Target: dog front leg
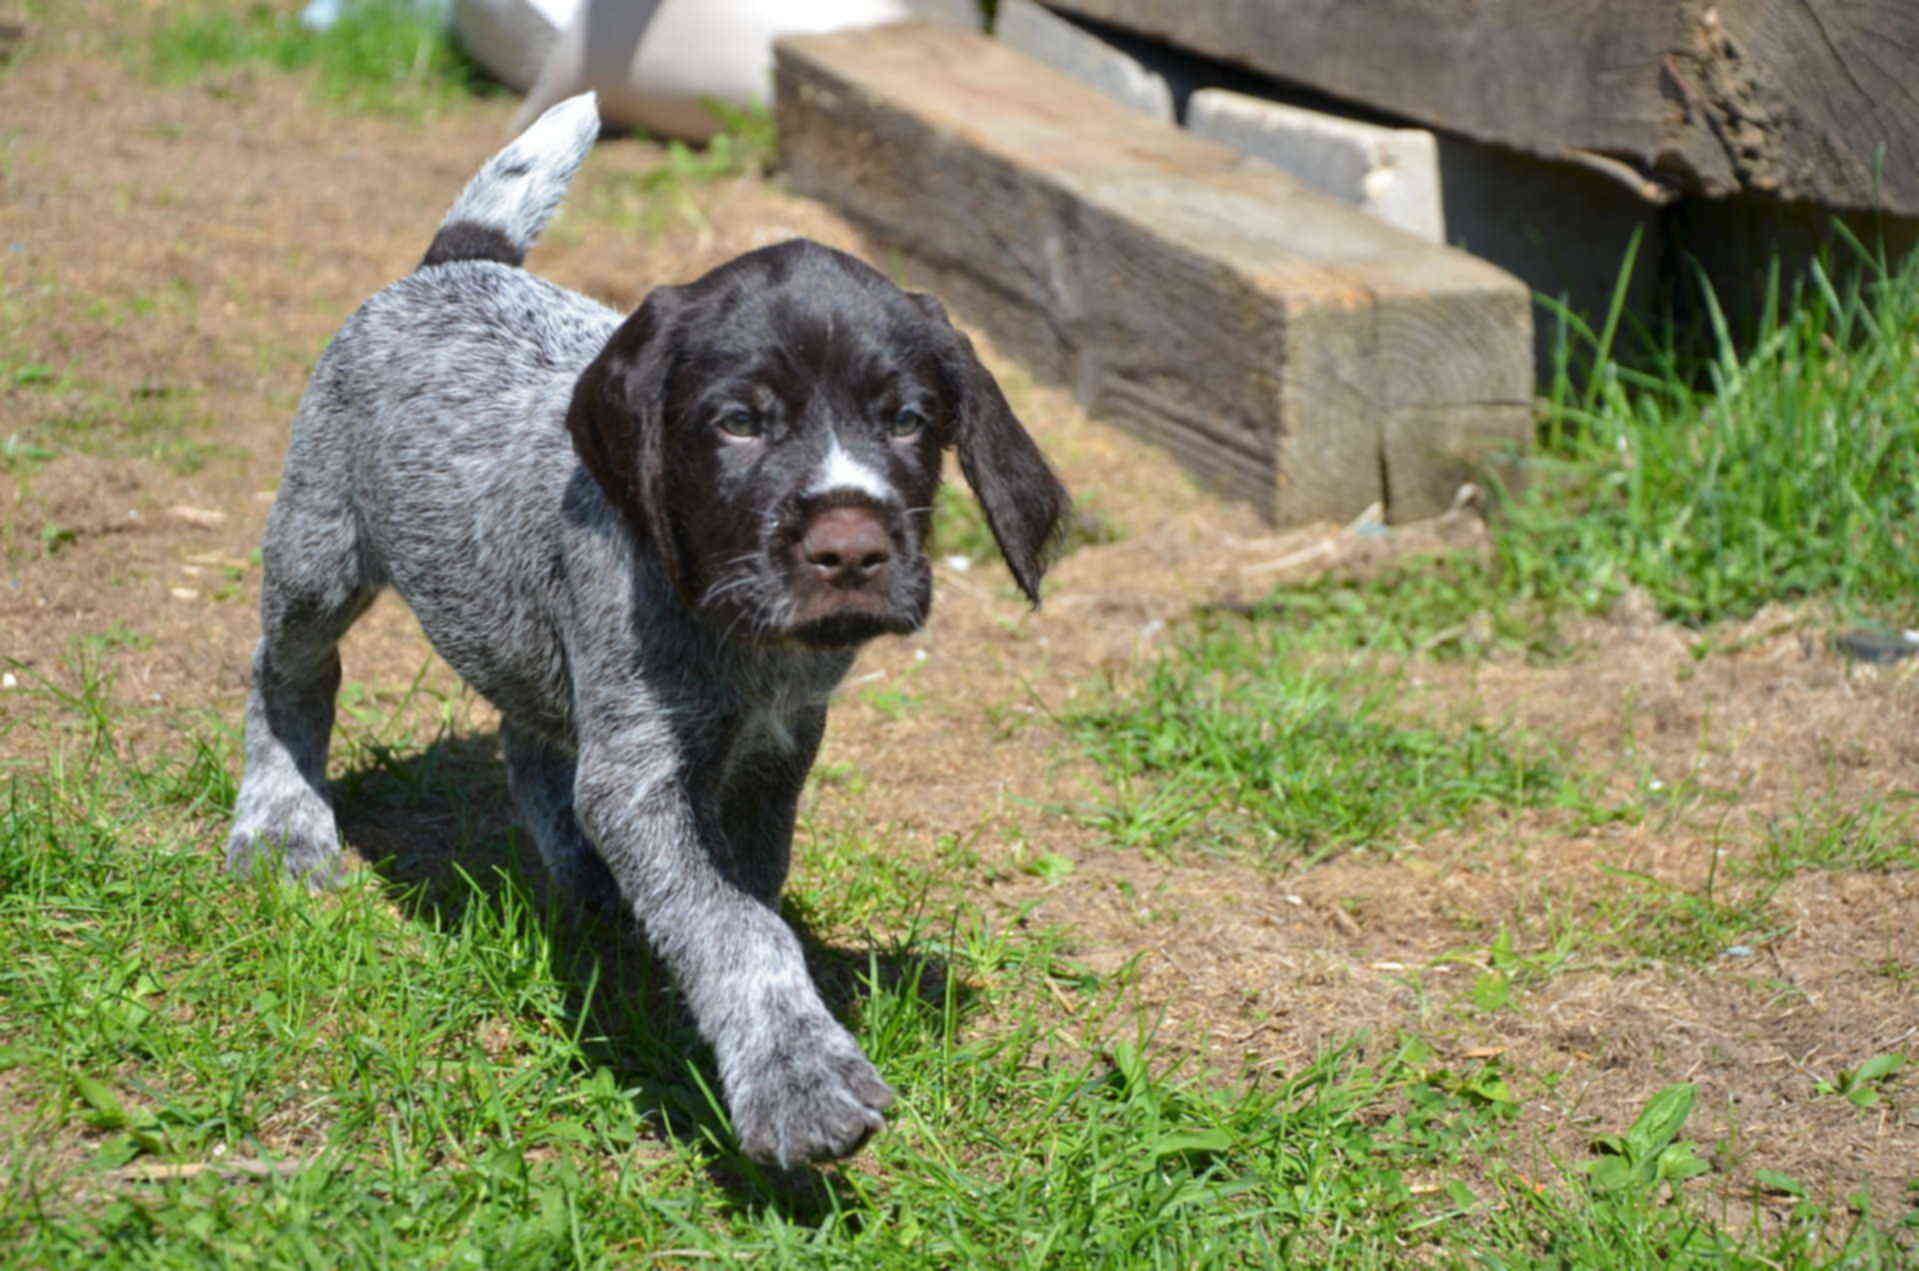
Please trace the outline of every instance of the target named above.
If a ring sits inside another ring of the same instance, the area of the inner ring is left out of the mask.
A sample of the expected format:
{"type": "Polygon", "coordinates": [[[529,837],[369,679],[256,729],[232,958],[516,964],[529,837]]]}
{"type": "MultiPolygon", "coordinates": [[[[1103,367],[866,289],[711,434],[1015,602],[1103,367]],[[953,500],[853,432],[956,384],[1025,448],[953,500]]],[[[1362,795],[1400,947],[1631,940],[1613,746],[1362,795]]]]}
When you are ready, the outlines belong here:
{"type": "Polygon", "coordinates": [[[717,815],[694,796],[677,764],[664,763],[658,737],[581,749],[574,802],[582,826],[596,844],[651,943],[677,980],[700,1030],[715,1052],[725,1095],[742,1150],[755,1159],[786,1166],[849,1155],[880,1127],[894,1095],[845,1028],[830,1015],[807,971],[798,938],[756,891],[765,884],[744,864],[721,832],[717,815]]]}
{"type": "Polygon", "coordinates": [[[816,708],[793,720],[791,748],[761,754],[743,768],[721,798],[722,830],[748,890],[763,902],[777,911],[788,872],[799,799],[823,737],[825,710],[816,708]]]}

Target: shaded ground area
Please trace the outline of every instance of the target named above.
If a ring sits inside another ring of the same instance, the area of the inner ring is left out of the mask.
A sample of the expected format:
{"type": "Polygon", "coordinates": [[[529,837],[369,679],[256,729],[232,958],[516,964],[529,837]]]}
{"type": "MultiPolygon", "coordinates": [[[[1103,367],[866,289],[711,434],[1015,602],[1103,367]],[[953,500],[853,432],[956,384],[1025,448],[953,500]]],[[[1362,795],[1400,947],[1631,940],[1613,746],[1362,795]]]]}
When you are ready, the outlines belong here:
{"type": "MultiPolygon", "coordinates": [[[[1525,1100],[1515,1134],[1566,1160],[1581,1155],[1593,1128],[1625,1125],[1658,1087],[1685,1079],[1700,1085],[1693,1137],[1718,1146],[1731,1187],[1746,1189],[1748,1158],[1835,1196],[1865,1190],[1882,1212],[1900,1212],[1919,1160],[1919,1097],[1909,1076],[1867,1110],[1818,1088],[1877,1053],[1919,1051],[1919,875],[1910,868],[1919,711],[1914,671],[1849,668],[1830,652],[1817,613],[1782,610],[1704,637],[1622,610],[1571,632],[1565,658],[1352,655],[1397,676],[1406,710],[1503,723],[1552,742],[1618,817],[1525,810],[1299,868],[1250,854],[1128,849],[1083,814],[1107,789],[1060,720],[1167,649],[1198,610],[1243,607],[1280,580],[1375,566],[1379,549],[1328,528],[1279,536],[1192,488],[1153,452],[1100,426],[987,350],[1018,411],[1118,541],[1082,547],[1056,570],[1043,611],[1028,613],[996,560],[941,564],[935,617],[925,632],[866,652],[833,716],[795,870],[806,893],[830,891],[834,844],[877,837],[938,872],[936,889],[983,896],[1005,921],[1063,927],[1082,966],[1133,986],[1167,1055],[1188,1052],[1214,1074],[1292,1068],[1358,1034],[1377,1047],[1414,1030],[1463,1064],[1496,1061],[1525,1100]],[[1845,841],[1849,816],[1869,813],[1907,868],[1833,868],[1793,843],[1845,841]]],[[[141,29],[126,5],[76,0],[31,22],[27,54],[0,74],[0,647],[13,679],[0,701],[0,759],[17,770],[40,762],[67,725],[64,706],[42,692],[105,668],[135,745],[170,746],[181,718],[237,719],[256,620],[256,547],[306,368],[358,300],[413,266],[452,194],[499,141],[513,103],[478,100],[423,120],[320,108],[299,79],[241,70],[189,87],[157,87],[140,73],[141,29]]],[[[599,147],[533,267],[619,307],[750,248],[801,233],[890,263],[845,222],[759,178],[649,188],[659,148],[626,138],[599,147]]],[[[416,749],[439,730],[454,743],[409,772],[442,790],[475,781],[501,810],[487,708],[459,690],[399,604],[383,600],[347,640],[343,819],[362,854],[411,860],[426,874],[461,799],[443,794],[414,820],[372,822],[351,805],[381,748],[416,749]]],[[[1486,533],[1470,509],[1398,541],[1472,554],[1486,533]]]]}

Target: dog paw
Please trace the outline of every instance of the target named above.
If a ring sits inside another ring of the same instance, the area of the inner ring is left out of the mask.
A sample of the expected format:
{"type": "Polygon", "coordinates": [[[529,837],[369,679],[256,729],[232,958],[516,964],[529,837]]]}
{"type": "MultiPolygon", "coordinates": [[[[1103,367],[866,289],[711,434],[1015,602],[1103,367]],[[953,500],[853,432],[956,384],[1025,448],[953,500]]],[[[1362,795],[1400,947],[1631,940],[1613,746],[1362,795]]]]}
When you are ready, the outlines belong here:
{"type": "Polygon", "coordinates": [[[756,1161],[786,1167],[849,1156],[885,1125],[883,1115],[896,1097],[847,1032],[829,1020],[822,1028],[801,1030],[785,1044],[764,1047],[759,1062],[743,1078],[731,1103],[741,1150],[756,1161]]]}
{"type": "Polygon", "coordinates": [[[288,879],[303,883],[310,889],[318,890],[336,885],[341,877],[340,851],[336,843],[303,835],[265,831],[252,832],[236,830],[226,843],[225,856],[228,871],[238,877],[251,877],[259,869],[277,869],[288,879]]]}

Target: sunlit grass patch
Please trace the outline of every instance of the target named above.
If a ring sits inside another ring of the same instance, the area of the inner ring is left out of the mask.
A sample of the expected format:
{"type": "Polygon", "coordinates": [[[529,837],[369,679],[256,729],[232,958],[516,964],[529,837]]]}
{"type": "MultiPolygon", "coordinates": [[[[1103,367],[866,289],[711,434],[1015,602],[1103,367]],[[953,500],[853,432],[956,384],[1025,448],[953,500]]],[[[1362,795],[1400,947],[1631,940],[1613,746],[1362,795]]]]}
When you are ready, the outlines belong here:
{"type": "Polygon", "coordinates": [[[488,90],[488,82],[454,42],[444,22],[405,0],[349,0],[336,23],[325,31],[311,31],[299,23],[297,7],[197,3],[172,16],[155,30],[148,49],[148,65],[162,83],[191,83],[215,74],[256,65],[283,72],[314,70],[320,92],[329,99],[361,109],[409,114],[450,98],[488,90]]]}
{"type": "Polygon", "coordinates": [[[1300,642],[1330,648],[1449,660],[1464,660],[1512,654],[1536,663],[1560,660],[1577,651],[1563,627],[1570,608],[1513,593],[1495,563],[1460,555],[1406,560],[1368,578],[1328,577],[1276,588],[1258,603],[1241,607],[1252,616],[1290,631],[1300,642]]]}
{"type": "Polygon", "coordinates": [[[1628,587],[1642,588],[1666,616],[1694,625],[1748,616],[1766,602],[1818,597],[1840,605],[1910,615],[1919,609],[1919,255],[1897,266],[1850,241],[1828,262],[1816,262],[1790,295],[1782,294],[1777,267],[1751,339],[1741,340],[1703,280],[1699,289],[1710,324],[1710,354],[1701,361],[1669,339],[1622,359],[1619,304],[1597,333],[1566,314],[1566,341],[1591,354],[1589,374],[1558,376],[1546,401],[1541,449],[1530,490],[1510,502],[1496,544],[1507,585],[1524,595],[1591,608],[1604,606],[1628,587]]]}
{"type": "Polygon", "coordinates": [[[1512,1161],[1513,1128],[1543,1079],[1489,1062],[1447,1061],[1421,1039],[1352,1040],[1300,1065],[1227,1072],[1175,1064],[1123,983],[1074,964],[1060,930],[994,921],[970,896],[979,858],[959,841],[915,865],[882,833],[806,833],[788,912],[815,935],[810,952],[828,996],[901,1096],[888,1129],[846,1166],[784,1177],[759,1170],[735,1154],[704,1050],[635,932],[574,918],[527,877],[503,792],[475,775],[490,738],[379,718],[433,710],[418,694],[350,695],[340,812],[350,824],[397,819],[442,835],[431,880],[375,859],[333,894],[228,878],[219,868],[238,747],[227,724],[196,716],[171,717],[185,743],[132,748],[121,735],[131,712],[113,693],[114,639],[99,639],[27,685],[40,751],[6,771],[0,833],[0,1263],[7,1265],[620,1265],[672,1259],[759,1259],[800,1266],[1650,1265],[1716,1267],[1894,1266],[1911,1251],[1892,1214],[1863,1217],[1808,1199],[1785,1222],[1729,1222],[1704,1191],[1708,1149],[1681,1139],[1685,1111],[1667,1097],[1633,1125],[1595,1127],[1617,1163],[1600,1172],[1512,1161]]]}
{"type": "Polygon", "coordinates": [[[1899,802],[1880,800],[1858,806],[1834,807],[1808,804],[1791,815],[1775,818],[1769,823],[1751,868],[1764,878],[1783,879],[1808,870],[1851,870],[1882,872],[1919,868],[1919,826],[1909,794],[1903,807],[1899,802]]]}
{"type": "Polygon", "coordinates": [[[1776,887],[1726,878],[1716,869],[1700,887],[1681,886],[1637,871],[1607,869],[1618,885],[1599,901],[1596,924],[1602,944],[1666,964],[1702,963],[1740,949],[1746,957],[1784,926],[1771,904],[1776,887]]]}
{"type": "Polygon", "coordinates": [[[1117,682],[1072,707],[1062,721],[1104,770],[1113,791],[1110,801],[1086,813],[1122,844],[1162,849],[1178,844],[1254,855],[1257,859],[1286,863],[1316,860],[1338,849],[1365,846],[1392,850],[1416,834],[1503,809],[1555,806],[1605,816],[1547,743],[1474,721],[1425,721],[1401,709],[1396,678],[1370,667],[1330,667],[1298,634],[1263,623],[1224,619],[1207,623],[1133,682],[1117,682]]]}
{"type": "MultiPolygon", "coordinates": [[[[330,1260],[441,1265],[466,1259],[594,1264],[671,1248],[846,1266],[962,1259],[976,1264],[1219,1265],[1269,1247],[1331,1250],[1349,1226],[1376,1256],[1406,1243],[1393,1222],[1425,1212],[1404,1170],[1456,1166],[1499,1110],[1434,1072],[1417,1049],[1369,1066],[1336,1055],[1263,1088],[1230,1094],[1152,1064],[1140,1046],[1077,1047],[1034,1010],[1036,984],[1060,966],[1049,937],[990,930],[975,921],[910,929],[871,956],[853,1010],[863,1042],[904,1096],[893,1125],[858,1167],[798,1181],[765,1176],[732,1155],[697,1044],[630,944],[608,932],[589,945],[509,877],[476,879],[459,905],[417,907],[366,870],[334,896],[222,877],[213,848],[231,793],[221,764],[193,764],[187,777],[121,755],[90,724],[86,759],[9,785],[0,921],[13,954],[0,973],[10,1011],[0,1037],[8,1097],[0,1128],[11,1183],[0,1202],[0,1238],[15,1265],[141,1265],[159,1258],[297,1263],[324,1248],[330,1260]],[[140,806],[164,785],[193,816],[163,826],[141,819],[140,806]],[[992,982],[1000,1019],[980,1028],[968,983],[992,982]],[[1378,1121],[1408,1090],[1425,1092],[1391,1120],[1378,1121]]],[[[1114,1008],[1088,979],[1092,1015],[1114,1008]]]]}

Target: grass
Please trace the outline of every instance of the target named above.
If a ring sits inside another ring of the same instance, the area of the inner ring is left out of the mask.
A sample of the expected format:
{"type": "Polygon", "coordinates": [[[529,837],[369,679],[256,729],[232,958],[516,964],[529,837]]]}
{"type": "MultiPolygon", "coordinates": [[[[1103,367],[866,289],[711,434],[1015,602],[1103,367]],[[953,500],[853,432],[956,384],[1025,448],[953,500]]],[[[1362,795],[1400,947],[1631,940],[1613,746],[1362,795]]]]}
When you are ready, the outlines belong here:
{"type": "Polygon", "coordinates": [[[1769,825],[1753,868],[1760,877],[1781,881],[1805,870],[1885,872],[1919,869],[1919,831],[1909,810],[1893,808],[1881,799],[1858,807],[1832,808],[1812,804],[1787,817],[1777,818],[1769,825]]]}
{"type": "Polygon", "coordinates": [[[318,92],[327,99],[350,107],[384,113],[417,114],[455,98],[487,90],[488,81],[452,40],[444,22],[421,12],[403,0],[358,0],[345,6],[340,19],[326,31],[310,31],[299,23],[297,8],[256,3],[245,6],[195,4],[158,25],[147,48],[147,67],[159,82],[171,84],[203,82],[255,65],[283,72],[313,71],[318,92]]]}
{"type": "Polygon", "coordinates": [[[70,309],[96,328],[110,332],[160,314],[172,317],[191,313],[195,301],[178,286],[153,295],[90,297],[53,285],[0,276],[0,405],[9,417],[0,440],[0,476],[15,477],[22,503],[33,472],[65,452],[107,457],[148,459],[182,475],[200,470],[224,448],[203,438],[209,423],[198,389],[151,380],[130,386],[112,386],[82,373],[47,330],[70,309]]]}
{"type": "Polygon", "coordinates": [[[92,641],[43,679],[10,725],[40,731],[45,760],[9,771],[0,812],[0,1053],[0,1266],[615,1266],[729,1257],[831,1267],[982,1266],[1500,1265],[1738,1267],[1895,1266],[1905,1254],[1892,1219],[1804,1201],[1790,1218],[1750,1225],[1706,1199],[1671,1095],[1597,1145],[1604,1171],[1514,1158],[1510,1132],[1535,1080],[1488,1062],[1446,1063],[1419,1037],[1353,1042],[1288,1071],[1256,1069],[1234,1082],[1168,1065],[1124,988],[1072,963],[1056,930],[991,924],[949,880],[977,859],[958,842],[917,866],[882,838],[807,835],[793,903],[823,985],[903,1097],[889,1130],[847,1168],[773,1176],[734,1155],[701,1049],[632,933],[566,922],[520,869],[502,781],[462,767],[491,743],[452,728],[421,744],[392,723],[432,694],[347,695],[341,810],[350,823],[422,819],[453,839],[450,861],[376,864],[327,897],[224,877],[215,850],[233,799],[234,739],[219,723],[162,710],[140,719],[114,695],[111,642],[92,641]],[[143,752],[125,739],[130,723],[165,725],[190,741],[143,752]]]}
{"type": "Polygon", "coordinates": [[[1620,884],[1602,904],[1597,925],[1607,942],[1651,963],[1663,965],[1701,964],[1724,955],[1731,949],[1760,945],[1782,925],[1771,904],[1775,888],[1730,886],[1714,871],[1701,888],[1686,888],[1641,872],[1608,867],[1605,872],[1620,884]]]}
{"type": "Polygon", "coordinates": [[[44,364],[28,363],[11,369],[11,392],[6,381],[10,371],[5,358],[0,356],[0,395],[18,401],[29,417],[27,427],[10,432],[0,446],[0,473],[23,476],[66,451],[109,457],[138,457],[152,460],[182,476],[199,470],[221,450],[220,446],[195,439],[211,422],[196,402],[196,391],[164,385],[144,385],[130,391],[118,390],[69,371],[58,371],[44,364]]]}
{"type": "Polygon", "coordinates": [[[1598,888],[1567,891],[1555,888],[1498,924],[1488,944],[1465,946],[1434,959],[1434,965],[1452,965],[1476,971],[1464,1001],[1478,1011],[1492,1013],[1524,1006],[1527,993],[1571,972],[1622,972],[1640,968],[1672,969],[1702,966],[1724,957],[1748,958],[1786,925],[1772,905],[1778,881],[1723,877],[1715,869],[1697,886],[1684,886],[1637,871],[1602,865],[1599,872],[1607,881],[1598,888]]]}
{"type": "Polygon", "coordinates": [[[1709,287],[1700,288],[1710,326],[1710,354],[1698,360],[1670,338],[1627,360],[1617,355],[1624,276],[1612,312],[1597,332],[1566,314],[1562,351],[1577,344],[1590,354],[1590,373],[1576,381],[1564,355],[1547,404],[1533,489],[1511,502],[1498,550],[1506,586],[1517,595],[1601,609],[1629,587],[1641,588],[1669,618],[1695,625],[1748,616],[1767,602],[1812,599],[1910,617],[1919,610],[1919,287],[1919,255],[1896,267],[1850,240],[1840,263],[1816,262],[1790,297],[1781,296],[1777,268],[1752,340],[1738,341],[1709,287]]]}
{"type": "Polygon", "coordinates": [[[1246,854],[1267,862],[1304,863],[1352,846],[1393,850],[1414,835],[1503,807],[1563,806],[1590,816],[1605,815],[1541,741],[1472,722],[1434,726],[1396,707],[1397,684],[1367,668],[1332,666],[1312,655],[1311,640],[1272,625],[1224,619],[1204,625],[1133,684],[1112,684],[1071,709],[1063,721],[1109,777],[1115,798],[1087,813],[1121,844],[1163,850],[1178,844],[1246,854]]]}
{"type": "Polygon", "coordinates": [[[1315,645],[1344,651],[1464,661],[1515,653],[1536,664],[1560,661],[1577,651],[1563,629],[1567,607],[1515,596],[1495,563],[1456,556],[1393,563],[1374,578],[1328,576],[1278,588],[1260,603],[1241,607],[1242,614],[1309,638],[1315,645]]]}

